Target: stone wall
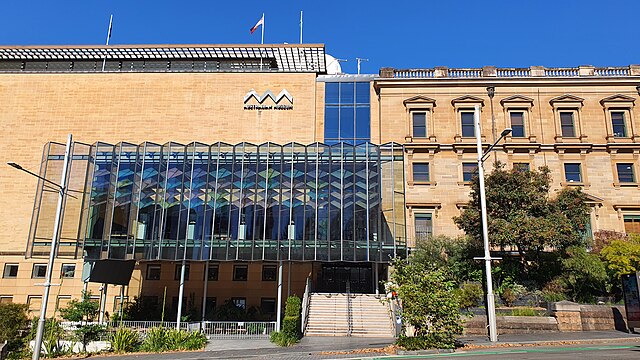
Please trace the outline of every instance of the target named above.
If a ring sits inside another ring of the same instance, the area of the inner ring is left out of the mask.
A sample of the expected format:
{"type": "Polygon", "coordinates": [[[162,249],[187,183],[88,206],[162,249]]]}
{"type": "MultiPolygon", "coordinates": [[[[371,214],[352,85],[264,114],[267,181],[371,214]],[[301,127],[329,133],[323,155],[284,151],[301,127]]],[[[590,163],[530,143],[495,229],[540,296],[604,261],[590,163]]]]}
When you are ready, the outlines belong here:
{"type": "MultiPolygon", "coordinates": [[[[545,316],[496,316],[497,324],[498,334],[531,334],[540,333],[559,332],[558,325],[556,318],[545,316]]],[[[482,315],[477,315],[466,319],[464,326],[464,335],[483,335],[487,334],[487,323],[486,316],[482,315]]]]}

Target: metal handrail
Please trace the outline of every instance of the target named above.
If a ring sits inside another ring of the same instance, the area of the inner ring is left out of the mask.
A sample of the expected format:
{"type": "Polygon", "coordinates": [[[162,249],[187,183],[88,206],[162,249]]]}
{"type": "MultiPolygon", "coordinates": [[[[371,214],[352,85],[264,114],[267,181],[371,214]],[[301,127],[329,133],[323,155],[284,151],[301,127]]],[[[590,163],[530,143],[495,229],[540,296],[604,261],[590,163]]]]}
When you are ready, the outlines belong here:
{"type": "Polygon", "coordinates": [[[304,336],[308,320],[310,302],[311,280],[309,276],[306,280],[305,290],[303,298],[302,308],[301,321],[301,332],[304,336]]]}

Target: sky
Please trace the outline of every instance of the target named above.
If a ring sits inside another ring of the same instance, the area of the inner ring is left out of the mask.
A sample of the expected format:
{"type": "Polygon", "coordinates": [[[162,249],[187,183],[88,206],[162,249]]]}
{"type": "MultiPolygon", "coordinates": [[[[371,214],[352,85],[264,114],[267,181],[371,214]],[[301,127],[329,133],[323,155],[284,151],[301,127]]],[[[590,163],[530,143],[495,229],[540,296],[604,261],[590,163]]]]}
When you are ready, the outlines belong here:
{"type": "Polygon", "coordinates": [[[309,1],[305,0],[244,0],[240,1],[218,0],[170,0],[103,0],[36,0],[14,1],[4,0],[0,14],[0,45],[96,45],[105,43],[110,13],[114,16],[111,44],[260,44],[260,29],[251,35],[249,30],[265,13],[265,43],[299,43],[299,11],[303,11],[303,42],[325,44],[327,53],[347,61],[342,64],[343,72],[356,73],[356,57],[369,59],[362,63],[362,73],[377,73],[381,67],[408,68],[430,68],[436,66],[461,67],[480,67],[488,65],[503,67],[527,67],[534,65],[553,67],[574,67],[580,65],[609,66],[623,66],[640,63],[640,0],[595,1],[591,0],[434,1],[430,0],[309,1]]]}

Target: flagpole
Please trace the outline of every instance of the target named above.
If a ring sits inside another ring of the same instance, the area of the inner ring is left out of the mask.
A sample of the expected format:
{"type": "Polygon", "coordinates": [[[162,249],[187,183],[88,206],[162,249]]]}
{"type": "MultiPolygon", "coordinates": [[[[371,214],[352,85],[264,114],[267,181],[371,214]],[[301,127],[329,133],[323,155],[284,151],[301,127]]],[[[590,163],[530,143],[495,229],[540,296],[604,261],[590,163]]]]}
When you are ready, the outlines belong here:
{"type": "MultiPolygon", "coordinates": [[[[110,18],[108,32],[106,40],[106,46],[110,45],[109,44],[109,41],[111,36],[112,26],[113,15],[111,13],[110,18]]],[[[106,62],[106,48],[105,51],[105,58],[103,59],[102,70],[104,73],[106,62]]]]}
{"type": "Polygon", "coordinates": [[[261,44],[264,44],[264,31],[265,25],[264,16],[264,12],[262,15],[263,22],[262,20],[261,39],[261,44]]]}
{"type": "Polygon", "coordinates": [[[303,42],[303,12],[301,9],[300,14],[300,44],[304,43],[303,42]]]}

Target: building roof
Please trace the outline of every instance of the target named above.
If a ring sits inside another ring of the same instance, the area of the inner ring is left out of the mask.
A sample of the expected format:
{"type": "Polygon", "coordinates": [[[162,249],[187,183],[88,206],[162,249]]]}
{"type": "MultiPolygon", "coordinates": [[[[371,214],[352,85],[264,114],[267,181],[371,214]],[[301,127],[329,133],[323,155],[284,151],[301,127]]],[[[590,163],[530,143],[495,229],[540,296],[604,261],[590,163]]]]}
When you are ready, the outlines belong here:
{"type": "MultiPolygon", "coordinates": [[[[8,66],[2,67],[1,71],[30,71],[25,69],[24,62],[37,62],[60,61],[64,62],[83,61],[148,61],[216,61],[228,63],[230,65],[216,71],[259,71],[292,72],[311,72],[322,74],[326,73],[325,50],[322,44],[285,44],[281,45],[127,45],[105,46],[8,46],[0,47],[0,64],[11,62],[15,67],[8,66]],[[15,68],[19,62],[23,63],[20,69],[15,68]],[[242,66],[248,62],[254,66],[242,66]],[[259,62],[259,69],[254,65],[259,62]]],[[[46,71],[47,68],[34,68],[34,71],[46,71]]],[[[64,71],[64,67],[56,67],[54,71],[64,71]]],[[[164,71],[172,71],[169,65],[164,71]]],[[[72,64],[68,71],[74,70],[72,64]]],[[[153,69],[158,71],[161,67],[153,69]]],[[[180,71],[185,71],[183,66],[180,71]]]]}

